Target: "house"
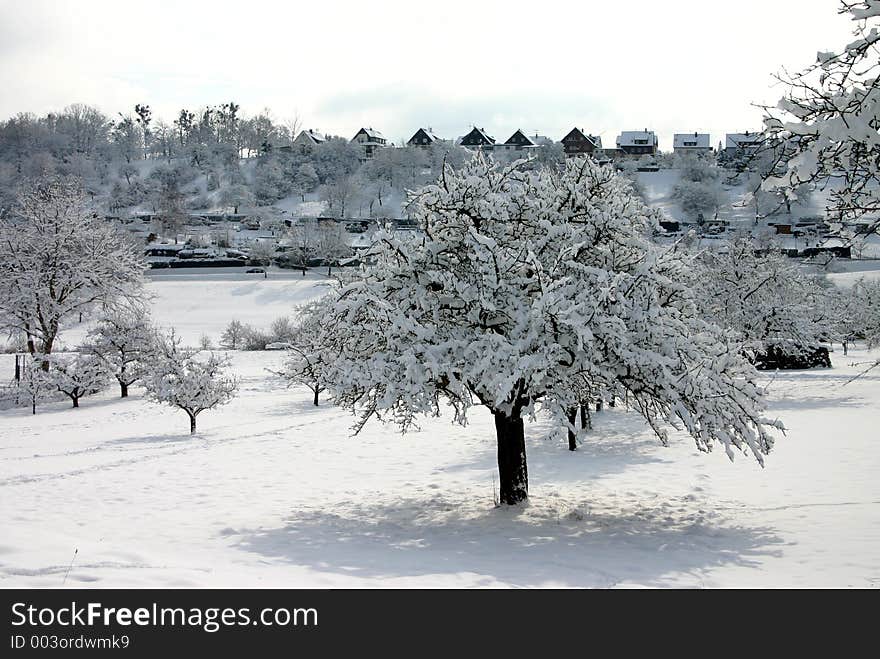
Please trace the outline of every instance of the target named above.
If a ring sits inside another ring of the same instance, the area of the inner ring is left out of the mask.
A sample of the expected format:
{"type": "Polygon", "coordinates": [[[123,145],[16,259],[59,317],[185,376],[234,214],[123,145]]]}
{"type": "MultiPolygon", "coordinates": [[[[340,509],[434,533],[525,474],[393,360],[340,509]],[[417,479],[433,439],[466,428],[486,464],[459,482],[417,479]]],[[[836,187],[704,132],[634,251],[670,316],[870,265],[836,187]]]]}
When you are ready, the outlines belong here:
{"type": "Polygon", "coordinates": [[[746,131],[745,133],[738,133],[726,134],[725,147],[724,151],[722,155],[724,160],[729,161],[741,160],[749,157],[755,153],[763,143],[764,139],[763,133],[746,131]]]}
{"type": "Polygon", "coordinates": [[[658,149],[658,142],[656,134],[652,131],[645,130],[641,131],[623,131],[617,139],[617,147],[623,154],[632,155],[656,154],[658,149]]]}
{"type": "Polygon", "coordinates": [[[473,150],[482,150],[491,151],[495,146],[495,139],[487,134],[485,129],[474,127],[469,133],[460,139],[460,146],[473,150]]]}
{"type": "Polygon", "coordinates": [[[693,133],[680,134],[678,133],[674,134],[673,143],[673,153],[682,155],[691,154],[699,155],[712,153],[711,139],[709,134],[695,132],[693,133]]]}
{"type": "Polygon", "coordinates": [[[587,134],[583,129],[574,127],[567,135],[563,137],[561,141],[563,145],[566,157],[573,157],[583,155],[593,155],[602,149],[601,137],[587,134]]]}
{"type": "Polygon", "coordinates": [[[435,144],[441,143],[445,141],[438,137],[433,133],[431,128],[419,128],[413,136],[407,141],[407,145],[416,147],[427,148],[435,144]]]}
{"type": "Polygon", "coordinates": [[[296,147],[307,150],[326,141],[326,137],[322,134],[313,129],[309,129],[305,130],[302,130],[293,142],[293,146],[296,147]]]}
{"type": "Polygon", "coordinates": [[[387,139],[378,131],[372,128],[361,128],[351,140],[351,143],[361,146],[363,150],[363,160],[367,160],[372,158],[376,150],[387,146],[387,139]]]}
{"type": "MultiPolygon", "coordinates": [[[[525,152],[532,151],[540,146],[537,142],[524,134],[522,130],[518,129],[501,145],[496,145],[494,151],[511,152],[525,152]]],[[[536,135],[536,138],[540,137],[536,135]]]]}

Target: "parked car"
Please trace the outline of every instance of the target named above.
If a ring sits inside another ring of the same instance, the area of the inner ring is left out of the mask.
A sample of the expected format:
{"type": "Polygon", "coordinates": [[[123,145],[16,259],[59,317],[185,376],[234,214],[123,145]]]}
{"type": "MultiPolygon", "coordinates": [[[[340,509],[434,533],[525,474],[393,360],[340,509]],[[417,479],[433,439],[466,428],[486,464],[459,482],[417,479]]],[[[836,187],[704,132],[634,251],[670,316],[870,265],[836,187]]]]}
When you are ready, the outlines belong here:
{"type": "Polygon", "coordinates": [[[252,268],[248,268],[245,272],[248,274],[265,274],[266,272],[264,268],[254,267],[252,268]]]}

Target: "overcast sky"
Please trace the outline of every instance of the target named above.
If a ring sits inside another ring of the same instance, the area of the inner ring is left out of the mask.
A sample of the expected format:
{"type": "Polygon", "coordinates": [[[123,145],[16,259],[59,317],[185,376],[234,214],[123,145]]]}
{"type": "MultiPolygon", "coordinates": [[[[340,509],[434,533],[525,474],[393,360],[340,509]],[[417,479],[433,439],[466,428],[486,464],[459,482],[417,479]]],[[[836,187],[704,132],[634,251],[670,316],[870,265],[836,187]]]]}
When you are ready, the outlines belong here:
{"type": "Polygon", "coordinates": [[[75,102],[94,104],[109,113],[131,110],[135,103],[148,103],[156,114],[171,121],[182,106],[192,108],[234,100],[251,114],[267,106],[278,120],[299,116],[304,126],[350,137],[363,125],[376,127],[394,142],[407,138],[420,126],[430,126],[442,137],[456,138],[477,124],[502,142],[517,128],[559,139],[574,125],[601,135],[605,146],[612,146],[619,131],[647,128],[658,131],[661,149],[670,150],[673,132],[710,132],[715,145],[725,133],[760,128],[760,113],[751,103],[774,102],[782,94],[771,78],[783,65],[797,70],[814,61],[816,51],[835,49],[847,42],[852,25],[837,13],[837,0],[620,0],[503,2],[466,0],[348,2],[339,0],[305,2],[156,0],[140,3],[105,0],[0,0],[0,118],[26,111],[42,114],[75,102]]]}

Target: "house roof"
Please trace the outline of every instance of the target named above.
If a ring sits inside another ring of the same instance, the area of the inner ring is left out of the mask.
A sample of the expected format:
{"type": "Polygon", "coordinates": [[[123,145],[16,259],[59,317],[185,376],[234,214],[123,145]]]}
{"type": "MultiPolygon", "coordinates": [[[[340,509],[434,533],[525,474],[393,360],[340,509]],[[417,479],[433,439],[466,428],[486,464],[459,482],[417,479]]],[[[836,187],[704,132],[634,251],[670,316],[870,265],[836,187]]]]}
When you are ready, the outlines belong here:
{"type": "Polygon", "coordinates": [[[575,127],[567,134],[562,138],[562,142],[570,141],[570,137],[579,141],[584,140],[590,141],[594,146],[596,148],[602,148],[601,137],[587,134],[583,129],[575,127]]]}
{"type": "Polygon", "coordinates": [[[480,137],[485,143],[493,144],[497,141],[492,137],[487,134],[484,129],[475,127],[464,136],[461,139],[462,142],[464,139],[476,133],[476,136],[480,137]]]}
{"type": "Polygon", "coordinates": [[[536,143],[524,133],[521,129],[517,129],[508,139],[504,144],[515,144],[514,140],[519,134],[526,142],[526,146],[536,146],[536,143]]]}
{"type": "Polygon", "coordinates": [[[647,140],[649,145],[657,146],[658,141],[654,132],[645,130],[646,131],[623,131],[617,139],[617,146],[642,146],[636,144],[636,140],[647,140]]]}
{"type": "Polygon", "coordinates": [[[424,133],[432,142],[439,142],[444,141],[430,130],[432,129],[419,128],[412,136],[409,141],[410,142],[417,137],[420,133],[424,133]]]}
{"type": "Polygon", "coordinates": [[[362,132],[367,135],[368,139],[373,140],[384,140],[386,139],[382,133],[376,130],[371,127],[367,128],[362,127],[356,134],[355,139],[362,132]]]}
{"type": "Polygon", "coordinates": [[[730,133],[726,134],[726,148],[737,148],[745,146],[755,146],[761,143],[765,136],[759,132],[751,132],[747,131],[744,133],[730,133]]]}
{"type": "Polygon", "coordinates": [[[302,130],[297,138],[304,136],[306,137],[315,143],[320,143],[325,141],[326,137],[322,134],[312,129],[305,129],[307,130],[302,130]]]}
{"type": "Polygon", "coordinates": [[[711,141],[710,134],[693,132],[695,133],[687,133],[683,134],[679,133],[674,134],[673,148],[711,148],[711,141]],[[687,144],[685,143],[696,142],[696,144],[687,144]]]}

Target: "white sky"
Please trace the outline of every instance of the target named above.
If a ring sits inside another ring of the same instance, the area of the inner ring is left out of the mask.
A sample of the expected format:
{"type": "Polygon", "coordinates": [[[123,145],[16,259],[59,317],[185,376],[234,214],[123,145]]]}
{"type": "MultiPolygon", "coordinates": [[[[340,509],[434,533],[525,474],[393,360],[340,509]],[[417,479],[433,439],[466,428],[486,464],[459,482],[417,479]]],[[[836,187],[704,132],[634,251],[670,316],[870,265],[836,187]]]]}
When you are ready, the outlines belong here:
{"type": "Polygon", "coordinates": [[[351,137],[361,125],[374,126],[395,142],[408,138],[419,126],[431,126],[442,137],[457,137],[478,124],[502,142],[517,128],[559,139],[574,125],[601,135],[605,146],[612,146],[620,130],[655,129],[662,149],[670,150],[673,132],[711,132],[713,146],[727,133],[760,128],[760,113],[751,103],[776,101],[781,94],[771,78],[783,65],[796,70],[814,61],[817,50],[837,49],[848,41],[852,27],[837,11],[837,0],[542,0],[538,2],[461,0],[356,2],[327,0],[305,2],[157,0],[139,3],[104,0],[0,0],[0,119],[25,111],[42,114],[75,102],[94,104],[107,112],[130,111],[136,103],[148,103],[156,114],[171,122],[179,110],[234,100],[249,114],[268,106],[278,120],[298,115],[304,126],[351,137]]]}

